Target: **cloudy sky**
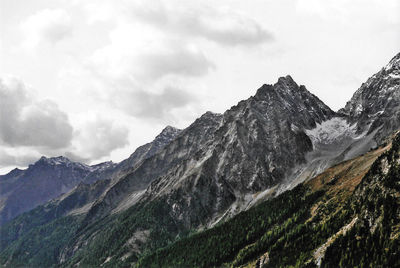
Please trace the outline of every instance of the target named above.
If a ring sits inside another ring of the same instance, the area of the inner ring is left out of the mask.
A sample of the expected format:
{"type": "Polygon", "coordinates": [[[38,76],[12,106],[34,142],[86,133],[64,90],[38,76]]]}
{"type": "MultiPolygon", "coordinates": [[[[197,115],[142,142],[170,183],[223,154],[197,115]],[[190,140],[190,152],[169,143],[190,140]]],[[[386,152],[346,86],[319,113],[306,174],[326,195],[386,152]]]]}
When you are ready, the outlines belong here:
{"type": "Polygon", "coordinates": [[[341,108],[361,83],[387,63],[400,49],[400,5],[398,0],[254,0],[250,1],[226,0],[213,1],[203,0],[133,0],[129,1],[73,0],[0,0],[0,175],[16,166],[25,167],[42,155],[50,156],[65,155],[73,159],[93,163],[108,160],[119,161],[129,156],[136,147],[152,140],[167,124],[183,128],[206,111],[223,112],[240,100],[250,97],[263,83],[274,83],[278,77],[289,74],[300,84],[304,84],[313,93],[317,95],[334,110],[341,108]]]}

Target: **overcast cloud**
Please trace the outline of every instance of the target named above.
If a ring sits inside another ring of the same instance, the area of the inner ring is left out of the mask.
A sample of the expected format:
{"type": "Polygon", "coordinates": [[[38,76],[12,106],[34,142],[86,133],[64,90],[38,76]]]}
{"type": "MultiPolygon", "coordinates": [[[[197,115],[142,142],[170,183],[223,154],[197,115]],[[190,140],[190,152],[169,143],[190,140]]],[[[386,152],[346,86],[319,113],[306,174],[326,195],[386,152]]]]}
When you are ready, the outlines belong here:
{"type": "Polygon", "coordinates": [[[49,100],[39,101],[35,101],[32,96],[29,96],[27,89],[23,82],[15,78],[0,78],[0,142],[8,146],[32,146],[56,149],[68,146],[71,142],[73,129],[66,114],[58,108],[57,104],[49,100]]]}
{"type": "Polygon", "coordinates": [[[99,159],[105,156],[109,156],[112,151],[125,146],[125,145],[129,144],[128,139],[129,130],[125,127],[119,125],[107,119],[96,118],[86,122],[84,127],[76,132],[76,139],[74,143],[73,151],[69,151],[69,154],[73,156],[88,160],[95,159],[99,159]]]}
{"type": "Polygon", "coordinates": [[[72,1],[58,0],[23,1],[3,0],[1,6],[0,26],[2,41],[0,54],[0,144],[0,173],[17,165],[21,167],[43,154],[47,156],[63,155],[91,163],[108,160],[119,161],[129,156],[135,148],[153,139],[168,123],[182,129],[207,110],[222,112],[241,100],[253,95],[258,87],[265,83],[273,83],[281,76],[289,74],[300,84],[305,84],[307,88],[336,110],[342,107],[360,85],[399,52],[400,42],[400,2],[396,0],[290,0],[276,1],[254,0],[250,1],[228,0],[215,1],[179,0],[76,0],[72,1]],[[5,79],[5,74],[19,78],[5,79]]]}
{"type": "Polygon", "coordinates": [[[41,42],[45,41],[54,44],[58,42],[72,34],[72,29],[71,18],[65,10],[59,9],[45,9],[39,11],[25,19],[25,20],[21,22],[21,28],[25,37],[24,45],[29,48],[32,48],[36,46],[41,42]]]}
{"type": "Polygon", "coordinates": [[[6,167],[10,166],[13,167],[18,166],[23,167],[28,166],[28,165],[33,163],[38,160],[38,156],[36,155],[25,152],[24,155],[12,155],[7,152],[4,149],[0,155],[0,168],[2,167],[6,167]]]}
{"type": "Polygon", "coordinates": [[[170,87],[166,87],[161,93],[154,93],[147,91],[121,91],[116,94],[114,98],[110,98],[115,102],[115,105],[122,108],[127,113],[133,116],[163,122],[167,119],[173,117],[172,111],[176,109],[181,109],[197,101],[195,96],[184,90],[170,87]]]}
{"type": "Polygon", "coordinates": [[[124,9],[128,17],[140,20],[166,32],[180,36],[200,37],[226,46],[247,45],[253,46],[264,42],[273,40],[273,34],[263,27],[256,21],[230,8],[217,8],[209,6],[181,6],[177,3],[174,5],[168,5],[162,1],[154,1],[151,6],[145,1],[136,1],[129,3],[128,8],[124,9]]]}

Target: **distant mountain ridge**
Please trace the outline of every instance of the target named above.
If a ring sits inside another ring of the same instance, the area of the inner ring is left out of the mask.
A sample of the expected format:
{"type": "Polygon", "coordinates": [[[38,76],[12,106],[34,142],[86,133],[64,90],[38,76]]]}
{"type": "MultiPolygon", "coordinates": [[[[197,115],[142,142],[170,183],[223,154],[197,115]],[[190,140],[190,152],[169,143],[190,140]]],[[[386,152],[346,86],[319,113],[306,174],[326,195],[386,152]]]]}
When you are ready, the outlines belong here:
{"type": "Polygon", "coordinates": [[[4,175],[0,175],[0,225],[5,223],[22,213],[30,210],[48,201],[72,190],[80,183],[91,184],[99,180],[108,179],[109,185],[115,177],[121,176],[140,162],[154,154],[179,134],[180,130],[172,127],[168,126],[151,142],[138,148],[129,158],[119,163],[114,163],[110,161],[90,166],[85,164],[73,161],[63,156],[47,158],[43,156],[36,162],[30,165],[26,170],[16,169],[4,175]]]}
{"type": "Polygon", "coordinates": [[[25,170],[14,170],[6,175],[0,176],[0,224],[3,224],[16,216],[58,196],[69,191],[79,183],[85,181],[90,173],[113,166],[113,163],[107,162],[94,166],[90,166],[71,161],[63,156],[50,158],[42,157],[38,161],[31,165],[25,170]]]}

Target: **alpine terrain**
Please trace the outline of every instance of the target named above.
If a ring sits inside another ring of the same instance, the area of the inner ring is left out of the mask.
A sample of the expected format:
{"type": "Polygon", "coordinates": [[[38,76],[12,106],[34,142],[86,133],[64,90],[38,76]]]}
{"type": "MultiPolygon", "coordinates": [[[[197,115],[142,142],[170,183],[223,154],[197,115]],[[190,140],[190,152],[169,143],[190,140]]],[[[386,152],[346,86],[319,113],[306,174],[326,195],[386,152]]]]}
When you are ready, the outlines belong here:
{"type": "Polygon", "coordinates": [[[31,267],[245,267],[394,267],[399,266],[400,213],[399,209],[400,179],[400,54],[397,54],[387,65],[361,85],[346,106],[336,113],[289,75],[279,78],[276,83],[263,85],[251,96],[221,114],[206,112],[185,129],[181,130],[168,126],[151,142],[140,147],[127,159],[119,163],[108,162],[93,166],[89,166],[71,161],[64,157],[42,158],[25,170],[14,170],[0,178],[0,264],[6,267],[24,266],[31,267]]]}

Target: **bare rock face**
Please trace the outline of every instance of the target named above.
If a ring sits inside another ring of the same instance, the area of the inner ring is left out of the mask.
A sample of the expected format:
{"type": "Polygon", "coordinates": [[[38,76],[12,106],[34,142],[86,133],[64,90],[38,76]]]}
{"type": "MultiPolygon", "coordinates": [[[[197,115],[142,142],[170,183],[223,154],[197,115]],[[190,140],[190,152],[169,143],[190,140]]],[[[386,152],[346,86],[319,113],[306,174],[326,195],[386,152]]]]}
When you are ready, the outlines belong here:
{"type": "Polygon", "coordinates": [[[239,103],[224,113],[220,125],[215,131],[211,139],[202,146],[198,145],[199,150],[191,158],[187,158],[178,165],[171,168],[154,181],[146,191],[143,197],[143,201],[167,196],[167,200],[171,207],[171,212],[189,228],[210,224],[220,217],[222,212],[233,206],[240,211],[246,200],[254,194],[279,184],[290,174],[295,166],[306,162],[305,154],[313,149],[311,141],[302,129],[313,127],[331,117],[335,114],[316,97],[306,90],[305,86],[298,86],[289,75],[279,79],[275,85],[263,85],[253,97],[239,103]]]}
{"type": "Polygon", "coordinates": [[[358,89],[350,100],[343,109],[339,110],[337,115],[329,120],[325,121],[314,128],[306,129],[306,134],[311,138],[313,145],[313,151],[307,155],[307,164],[298,170],[298,175],[293,178],[289,178],[288,184],[294,185],[318,174],[333,165],[343,161],[351,159],[365,153],[383,142],[387,137],[400,128],[400,53],[390,61],[388,65],[370,78],[358,89]]]}
{"type": "MultiPolygon", "coordinates": [[[[92,207],[88,213],[85,221],[87,224],[110,213],[114,213],[126,209],[135,204],[139,200],[150,183],[173,167],[179,166],[183,160],[191,158],[204,144],[213,139],[213,135],[222,120],[222,115],[207,112],[199,118],[187,128],[179,133],[176,137],[152,156],[145,159],[138,165],[116,180],[110,188],[92,207]]],[[[169,129],[167,133],[172,133],[169,129]]],[[[159,137],[165,137],[165,134],[159,137]]]]}
{"type": "MultiPolygon", "coordinates": [[[[336,114],[303,86],[297,85],[290,76],[280,78],[275,85],[263,85],[254,96],[237,104],[223,114],[205,113],[187,128],[183,130],[169,143],[155,154],[141,162],[124,176],[117,179],[112,185],[91,207],[87,213],[80,230],[90,230],[91,224],[107,219],[108,215],[119,213],[134,206],[142,207],[155,202],[162,202],[166,208],[160,216],[160,223],[163,217],[170,217],[185,230],[212,225],[227,213],[235,214],[244,209],[254,194],[280,184],[285,178],[293,172],[293,168],[306,162],[305,154],[313,150],[312,142],[304,131],[331,118],[336,114]]],[[[79,237],[66,251],[66,256],[70,256],[83,238],[79,237]]]]}
{"type": "Polygon", "coordinates": [[[154,155],[177,136],[182,130],[175,128],[171,126],[166,126],[159,135],[157,135],[153,141],[139,147],[131,154],[129,158],[126,159],[119,163],[115,169],[114,174],[117,170],[119,174],[123,172],[127,172],[128,170],[133,169],[139,164],[146,159],[154,155]]]}
{"type": "Polygon", "coordinates": [[[338,111],[346,116],[349,122],[353,123],[357,123],[357,129],[358,133],[368,132],[367,134],[377,131],[374,138],[379,144],[387,135],[398,129],[400,125],[400,52],[383,68],[377,73],[367,80],[355,93],[344,109],[338,111]]]}

